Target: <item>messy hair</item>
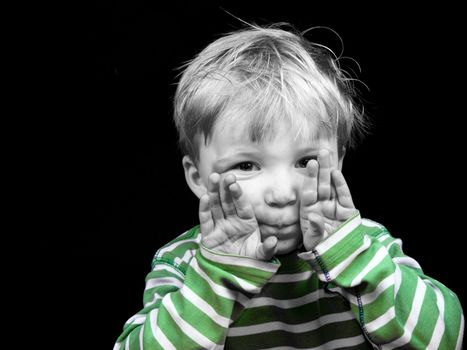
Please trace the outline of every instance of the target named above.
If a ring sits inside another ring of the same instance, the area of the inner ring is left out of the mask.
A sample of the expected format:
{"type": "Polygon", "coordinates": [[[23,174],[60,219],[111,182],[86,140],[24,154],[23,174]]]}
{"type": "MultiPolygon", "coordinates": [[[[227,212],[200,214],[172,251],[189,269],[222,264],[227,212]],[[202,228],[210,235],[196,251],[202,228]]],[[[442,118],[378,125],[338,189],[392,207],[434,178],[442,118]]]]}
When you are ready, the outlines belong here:
{"type": "Polygon", "coordinates": [[[205,144],[209,142],[215,122],[222,117],[234,122],[236,118],[245,118],[250,141],[260,143],[266,138],[272,136],[276,122],[287,121],[298,138],[318,137],[316,134],[337,137],[339,154],[345,149],[354,145],[355,136],[363,134],[366,127],[363,113],[355,101],[356,95],[352,80],[339,66],[337,60],[326,47],[308,41],[303,34],[276,26],[262,27],[250,24],[247,28],[230,33],[214,41],[183,67],[184,71],[178,84],[174,100],[174,119],[179,135],[179,145],[182,153],[190,156],[195,162],[199,162],[199,136],[203,136],[205,144]]]}

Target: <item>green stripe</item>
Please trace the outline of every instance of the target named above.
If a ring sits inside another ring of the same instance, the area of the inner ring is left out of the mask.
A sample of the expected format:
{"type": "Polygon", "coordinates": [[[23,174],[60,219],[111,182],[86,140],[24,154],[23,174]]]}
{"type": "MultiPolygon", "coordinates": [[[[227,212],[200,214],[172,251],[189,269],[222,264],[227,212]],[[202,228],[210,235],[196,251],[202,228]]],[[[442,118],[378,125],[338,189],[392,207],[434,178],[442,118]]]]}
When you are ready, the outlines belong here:
{"type": "MultiPolygon", "coordinates": [[[[150,323],[150,318],[148,314],[144,328],[143,339],[143,348],[145,349],[158,350],[164,350],[160,344],[156,341],[153,332],[152,334],[152,329],[150,323]]],[[[119,350],[125,350],[123,349],[125,348],[121,349],[119,350]]],[[[157,326],[154,327],[157,328],[157,326]]],[[[133,350],[135,349],[130,349],[133,350]]]]}
{"type": "Polygon", "coordinates": [[[139,333],[141,329],[142,325],[139,328],[132,333],[130,334],[129,339],[130,344],[130,349],[134,349],[138,350],[140,349],[139,342],[139,333]]]}
{"type": "MultiPolygon", "coordinates": [[[[237,337],[228,337],[226,341],[226,348],[241,349],[260,349],[279,346],[305,347],[317,347],[327,342],[334,340],[361,335],[361,331],[358,323],[354,320],[350,320],[324,325],[315,330],[302,333],[295,333],[278,330],[269,332],[237,337]]],[[[368,345],[364,343],[358,349],[369,349],[368,345]]]]}
{"type": "Polygon", "coordinates": [[[324,298],[314,302],[288,309],[283,309],[274,305],[270,305],[245,309],[234,323],[235,326],[244,326],[255,325],[277,320],[289,324],[299,324],[308,322],[313,320],[313,315],[315,319],[323,315],[343,312],[349,310],[348,302],[339,296],[331,298],[324,298]]]}
{"type": "Polygon", "coordinates": [[[439,311],[431,306],[431,303],[426,303],[427,300],[430,300],[436,303],[436,296],[433,290],[427,288],[424,300],[416,326],[412,334],[411,342],[411,346],[415,348],[426,348],[431,338],[431,335],[433,332],[439,315],[439,311]],[[422,334],[422,337],[417,337],[416,334],[422,334]]]}
{"type": "Polygon", "coordinates": [[[237,281],[233,278],[234,272],[241,274],[240,278],[248,278],[247,281],[257,287],[266,284],[266,278],[272,277],[273,273],[260,270],[253,268],[249,268],[245,267],[239,268],[210,261],[202,256],[201,252],[197,252],[197,260],[200,266],[203,271],[209,271],[208,275],[210,276],[211,280],[220,285],[225,285],[230,289],[241,291],[243,291],[243,289],[237,281]],[[230,266],[231,271],[227,270],[230,266]]]}
{"type": "Polygon", "coordinates": [[[201,347],[197,343],[192,340],[186,335],[182,331],[165,308],[162,306],[159,311],[157,323],[157,327],[160,327],[165,335],[170,341],[171,343],[175,345],[177,349],[198,349],[201,347]]]}
{"type": "Polygon", "coordinates": [[[189,301],[183,297],[180,293],[176,293],[172,295],[172,300],[176,308],[179,315],[188,323],[202,334],[215,343],[219,342],[219,335],[225,333],[227,329],[219,325],[211,320],[208,316],[189,301]]]}
{"type": "Polygon", "coordinates": [[[324,253],[320,255],[321,259],[323,260],[328,271],[330,271],[336,266],[347,258],[359,248],[363,245],[364,241],[363,239],[364,237],[365,229],[360,225],[350,234],[347,235],[324,253]]]}
{"type": "Polygon", "coordinates": [[[230,318],[234,302],[233,300],[222,297],[214,293],[210,286],[205,279],[198,275],[194,270],[190,268],[187,273],[188,278],[186,280],[185,284],[195,293],[214,308],[219,315],[230,318]]]}
{"type": "Polygon", "coordinates": [[[430,279],[434,284],[438,286],[443,294],[445,305],[444,319],[446,326],[445,332],[440,344],[440,349],[453,349],[456,341],[459,334],[460,329],[461,317],[459,314],[459,310],[461,310],[461,305],[459,300],[456,294],[451,292],[441,283],[432,279],[430,279]]]}
{"type": "MultiPolygon", "coordinates": [[[[360,255],[343,271],[340,274],[337,278],[339,285],[347,287],[350,287],[351,283],[371,262],[375,258],[377,253],[381,246],[373,245],[360,255]]],[[[385,257],[364,276],[365,281],[380,281],[393,273],[394,266],[390,257],[387,254],[385,257]]],[[[373,290],[378,284],[368,286],[366,282],[362,287],[369,287],[363,290],[362,293],[367,293],[373,290]]]]}
{"type": "Polygon", "coordinates": [[[275,299],[294,299],[304,297],[304,296],[323,288],[323,283],[318,279],[317,274],[313,274],[310,279],[302,281],[293,282],[287,283],[269,283],[263,288],[261,293],[261,297],[267,297],[275,299]]]}

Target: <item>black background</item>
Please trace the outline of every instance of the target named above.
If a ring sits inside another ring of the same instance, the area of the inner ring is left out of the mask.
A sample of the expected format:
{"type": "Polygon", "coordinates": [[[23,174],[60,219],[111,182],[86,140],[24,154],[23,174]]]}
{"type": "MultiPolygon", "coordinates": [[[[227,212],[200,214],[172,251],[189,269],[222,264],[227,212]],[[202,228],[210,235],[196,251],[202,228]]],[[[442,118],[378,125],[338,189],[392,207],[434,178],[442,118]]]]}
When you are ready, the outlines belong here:
{"type": "MultiPolygon", "coordinates": [[[[240,28],[243,24],[227,12],[251,23],[289,22],[302,31],[314,26],[327,26],[338,32],[344,43],[344,56],[350,56],[360,64],[362,72],[349,60],[341,62],[356,71],[358,76],[369,88],[357,83],[367,111],[373,122],[372,131],[355,150],[349,152],[344,163],[344,171],[357,207],[363,216],[384,224],[394,236],[402,238],[405,252],[421,264],[426,274],[443,282],[464,300],[462,264],[464,251],[465,179],[463,171],[465,134],[461,125],[464,118],[465,73],[458,8],[425,5],[411,8],[391,2],[352,7],[333,2],[254,2],[217,1],[200,3],[173,1],[168,3],[137,1],[102,1],[66,11],[61,18],[65,30],[57,36],[64,49],[55,59],[63,86],[56,86],[55,112],[59,115],[58,132],[60,141],[52,146],[59,162],[68,164],[53,175],[61,186],[60,219],[51,215],[52,220],[60,223],[59,234],[45,245],[57,253],[47,266],[59,272],[53,278],[58,287],[46,292],[66,318],[73,318],[62,334],[80,348],[111,349],[125,321],[141,308],[145,274],[149,273],[152,256],[160,246],[197,223],[197,200],[185,183],[175,129],[171,120],[172,104],[178,67],[223,33],[240,28]]],[[[310,38],[341,52],[340,41],[328,30],[315,30],[310,38]]]]}

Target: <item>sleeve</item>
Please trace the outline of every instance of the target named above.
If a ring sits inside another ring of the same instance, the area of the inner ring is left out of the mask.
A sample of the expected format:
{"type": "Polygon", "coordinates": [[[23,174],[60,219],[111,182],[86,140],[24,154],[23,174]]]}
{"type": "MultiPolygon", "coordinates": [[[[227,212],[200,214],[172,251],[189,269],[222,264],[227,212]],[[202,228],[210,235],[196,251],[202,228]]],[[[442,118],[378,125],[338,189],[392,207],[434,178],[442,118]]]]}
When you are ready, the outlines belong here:
{"type": "Polygon", "coordinates": [[[123,333],[117,340],[114,349],[146,350],[159,349],[222,349],[229,325],[233,322],[252,296],[259,293],[268,280],[275,274],[280,265],[279,261],[265,262],[244,257],[217,253],[201,246],[189,263],[185,272],[178,268],[175,262],[177,258],[169,259],[164,254],[164,259],[156,260],[152,271],[147,275],[144,296],[144,308],[126,322],[123,333]]]}
{"type": "Polygon", "coordinates": [[[367,339],[378,349],[408,348],[413,349],[462,349],[464,319],[460,303],[456,295],[441,283],[425,275],[417,262],[403,253],[401,240],[393,238],[383,226],[369,220],[361,218],[358,211],[354,216],[341,225],[333,234],[316,246],[314,250],[300,254],[301,258],[308,261],[312,268],[317,272],[319,279],[327,284],[327,289],[340,294],[349,301],[351,309],[359,323],[367,339]]]}

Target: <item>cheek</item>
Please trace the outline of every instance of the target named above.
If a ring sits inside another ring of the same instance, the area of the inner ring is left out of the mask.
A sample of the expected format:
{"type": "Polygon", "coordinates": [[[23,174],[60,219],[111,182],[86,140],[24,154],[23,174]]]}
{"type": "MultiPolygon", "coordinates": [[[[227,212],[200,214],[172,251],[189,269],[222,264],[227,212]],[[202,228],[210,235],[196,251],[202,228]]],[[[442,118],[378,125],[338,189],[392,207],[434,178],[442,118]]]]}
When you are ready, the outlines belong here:
{"type": "Polygon", "coordinates": [[[257,181],[247,180],[238,180],[238,184],[239,184],[242,190],[243,194],[254,208],[259,205],[263,202],[262,197],[262,189],[260,185],[257,181]]]}

